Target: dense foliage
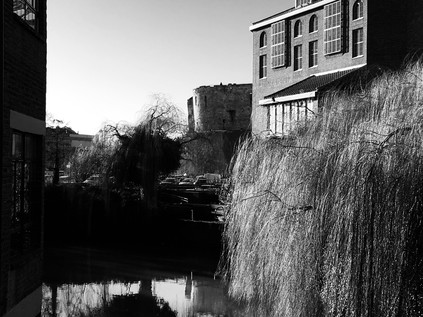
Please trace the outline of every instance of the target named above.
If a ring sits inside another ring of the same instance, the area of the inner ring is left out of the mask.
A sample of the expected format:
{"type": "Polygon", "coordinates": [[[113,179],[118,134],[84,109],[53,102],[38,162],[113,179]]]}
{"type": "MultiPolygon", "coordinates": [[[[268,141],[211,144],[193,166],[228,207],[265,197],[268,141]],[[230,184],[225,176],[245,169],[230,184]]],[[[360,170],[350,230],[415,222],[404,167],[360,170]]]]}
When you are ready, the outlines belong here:
{"type": "Polygon", "coordinates": [[[292,139],[248,139],[240,148],[233,169],[230,203],[224,235],[226,243],[225,270],[231,293],[235,298],[246,301],[259,316],[287,316],[291,317],[310,316],[422,316],[423,312],[423,130],[423,65],[416,64],[399,73],[386,74],[376,80],[362,93],[351,95],[334,94],[327,99],[320,114],[292,139]]]}
{"type": "Polygon", "coordinates": [[[141,124],[135,128],[134,132],[129,136],[120,137],[120,143],[110,160],[109,175],[115,177],[117,184],[124,185],[136,184],[142,186],[145,197],[154,203],[156,190],[155,183],[156,185],[160,174],[167,175],[178,168],[181,156],[181,144],[176,140],[170,138],[159,131],[151,131],[148,126],[141,124]]]}
{"type": "Polygon", "coordinates": [[[119,125],[107,125],[94,137],[92,147],[85,149],[77,149],[72,159],[74,178],[78,181],[83,181],[91,175],[98,175],[104,188],[109,188],[112,183],[114,187],[123,188],[129,188],[140,187],[146,202],[154,207],[156,203],[156,186],[160,175],[166,175],[176,170],[180,164],[182,148],[182,143],[178,135],[182,125],[179,120],[177,107],[161,95],[155,95],[151,106],[145,113],[141,121],[135,126],[123,124],[119,125]]]}

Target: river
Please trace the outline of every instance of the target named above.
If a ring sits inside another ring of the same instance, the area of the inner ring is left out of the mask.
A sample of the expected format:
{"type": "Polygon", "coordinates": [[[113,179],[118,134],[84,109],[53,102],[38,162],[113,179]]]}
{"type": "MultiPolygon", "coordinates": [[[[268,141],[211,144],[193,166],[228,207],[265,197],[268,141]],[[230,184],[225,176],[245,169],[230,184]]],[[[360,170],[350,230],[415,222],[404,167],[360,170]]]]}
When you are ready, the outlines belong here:
{"type": "Polygon", "coordinates": [[[244,309],[229,299],[221,279],[216,273],[217,261],[215,256],[208,257],[174,251],[167,255],[156,252],[146,254],[113,248],[56,247],[46,247],[45,253],[43,286],[42,317],[58,316],[63,317],[73,316],[77,317],[102,316],[137,316],[194,317],[248,316],[244,309]]]}

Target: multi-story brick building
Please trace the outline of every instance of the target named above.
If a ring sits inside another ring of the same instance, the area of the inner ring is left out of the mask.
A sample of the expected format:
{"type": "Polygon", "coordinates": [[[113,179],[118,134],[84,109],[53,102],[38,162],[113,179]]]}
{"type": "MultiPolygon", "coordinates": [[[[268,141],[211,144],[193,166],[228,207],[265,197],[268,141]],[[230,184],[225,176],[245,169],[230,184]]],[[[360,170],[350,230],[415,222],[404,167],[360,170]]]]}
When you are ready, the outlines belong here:
{"type": "Polygon", "coordinates": [[[305,122],[318,108],[319,97],[332,86],[358,73],[377,65],[383,67],[399,67],[406,57],[417,52],[423,48],[423,1],[415,0],[404,1],[398,0],[295,0],[295,7],[254,23],[250,28],[253,34],[253,87],[252,130],[254,134],[267,133],[282,135],[286,134],[300,122],[305,122]]]}
{"type": "Polygon", "coordinates": [[[40,314],[41,302],[43,187],[43,149],[45,130],[46,58],[46,0],[3,0],[0,4],[2,24],[2,53],[1,57],[3,85],[1,91],[1,128],[2,133],[1,154],[1,172],[0,247],[0,316],[36,316],[40,314]]]}
{"type": "Polygon", "coordinates": [[[242,130],[246,130],[250,128],[251,105],[251,96],[252,84],[232,84],[224,85],[223,84],[212,86],[202,86],[194,89],[192,98],[188,99],[187,105],[188,109],[188,121],[190,131],[200,132],[222,130],[227,131],[242,130]]]}

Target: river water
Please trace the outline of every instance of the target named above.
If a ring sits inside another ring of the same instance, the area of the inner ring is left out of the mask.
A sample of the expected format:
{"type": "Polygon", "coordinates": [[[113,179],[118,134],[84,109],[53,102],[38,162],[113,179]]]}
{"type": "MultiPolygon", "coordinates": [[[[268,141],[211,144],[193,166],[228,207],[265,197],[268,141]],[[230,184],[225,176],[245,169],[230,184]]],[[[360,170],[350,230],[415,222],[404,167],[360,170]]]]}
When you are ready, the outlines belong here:
{"type": "Polygon", "coordinates": [[[217,261],[216,257],[204,257],[187,253],[181,254],[174,252],[170,255],[156,254],[143,254],[115,249],[66,247],[47,247],[45,254],[45,269],[43,281],[42,317],[58,316],[62,317],[73,316],[77,317],[100,316],[140,316],[144,317],[157,316],[170,317],[174,316],[183,317],[248,316],[242,308],[228,298],[225,288],[220,278],[216,273],[217,261]]]}

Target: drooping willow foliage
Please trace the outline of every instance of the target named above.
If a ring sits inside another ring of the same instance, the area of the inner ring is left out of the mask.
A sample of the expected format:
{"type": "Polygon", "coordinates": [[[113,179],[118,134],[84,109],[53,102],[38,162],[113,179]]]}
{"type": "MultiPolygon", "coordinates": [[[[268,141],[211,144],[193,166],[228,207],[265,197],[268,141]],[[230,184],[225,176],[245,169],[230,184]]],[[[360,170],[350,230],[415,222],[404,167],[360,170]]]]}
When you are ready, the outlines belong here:
{"type": "Polygon", "coordinates": [[[316,316],[423,316],[423,64],[417,63],[400,72],[386,74],[373,81],[365,91],[351,95],[335,93],[326,99],[320,115],[291,139],[249,139],[241,145],[234,163],[229,197],[230,207],[224,233],[225,243],[224,268],[231,296],[248,303],[257,316],[303,317],[316,316]]]}

